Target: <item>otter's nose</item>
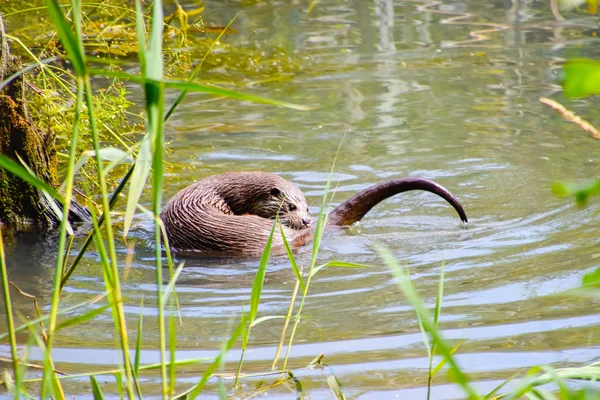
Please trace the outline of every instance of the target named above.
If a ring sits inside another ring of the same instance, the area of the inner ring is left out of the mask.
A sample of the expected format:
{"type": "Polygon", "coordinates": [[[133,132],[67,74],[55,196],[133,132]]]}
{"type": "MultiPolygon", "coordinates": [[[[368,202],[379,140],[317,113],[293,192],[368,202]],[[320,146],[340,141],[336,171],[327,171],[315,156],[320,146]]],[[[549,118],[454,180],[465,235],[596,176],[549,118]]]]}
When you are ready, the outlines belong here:
{"type": "Polygon", "coordinates": [[[303,218],[302,221],[302,223],[305,227],[309,227],[311,223],[311,219],[309,218],[303,218]]]}

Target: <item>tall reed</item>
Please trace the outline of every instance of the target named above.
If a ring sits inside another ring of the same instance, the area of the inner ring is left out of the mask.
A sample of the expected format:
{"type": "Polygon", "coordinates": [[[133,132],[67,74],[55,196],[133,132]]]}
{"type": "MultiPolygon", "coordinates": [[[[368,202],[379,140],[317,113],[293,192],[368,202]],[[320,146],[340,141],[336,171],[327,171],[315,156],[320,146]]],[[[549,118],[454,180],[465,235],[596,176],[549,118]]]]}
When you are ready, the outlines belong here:
{"type": "MultiPolygon", "coordinates": [[[[125,216],[125,235],[129,229],[147,179],[152,172],[152,213],[155,223],[156,305],[159,317],[159,347],[161,358],[159,365],[163,399],[173,394],[176,367],[187,362],[175,360],[175,335],[170,335],[171,359],[166,356],[166,330],[165,309],[182,265],[173,273],[168,286],[163,285],[162,231],[159,218],[163,181],[163,121],[172,114],[187,92],[191,90],[298,109],[308,109],[302,106],[193,82],[198,72],[199,66],[187,83],[164,79],[162,73],[162,1],[153,2],[149,40],[146,45],[146,28],[141,3],[136,0],[136,22],[141,74],[135,75],[90,66],[83,47],[81,0],[72,0],[69,21],[57,0],[46,0],[47,8],[74,71],[76,82],[76,111],[73,125],[63,196],[13,161],[0,157],[0,166],[15,173],[59,200],[63,206],[62,215],[67,215],[72,200],[81,116],[85,105],[92,135],[92,153],[96,166],[95,180],[99,183],[102,212],[100,219],[94,218],[94,228],[70,268],[66,272],[68,243],[72,230],[66,218],[61,221],[53,290],[49,316],[42,318],[48,321],[48,337],[45,342],[40,342],[44,357],[44,372],[41,380],[40,397],[66,398],[60,382],[67,377],[57,377],[52,359],[52,350],[59,328],[58,316],[62,313],[60,306],[61,289],[66,285],[89,244],[94,240],[99,254],[105,285],[105,291],[112,314],[122,359],[118,374],[125,377],[125,392],[129,398],[142,397],[137,378],[139,371],[147,369],[139,364],[139,351],[141,347],[141,317],[139,322],[135,364],[131,359],[127,323],[125,316],[116,251],[116,239],[110,212],[128,179],[130,188],[125,216]],[[109,197],[106,182],[107,168],[104,167],[97,127],[97,120],[92,99],[91,75],[111,76],[141,83],[145,89],[146,133],[141,142],[138,156],[113,196],[109,197]],[[178,88],[182,92],[167,113],[163,116],[165,87],[178,88]],[[168,366],[172,372],[167,376],[168,366]]],[[[15,395],[20,395],[22,379],[20,373],[14,324],[12,312],[7,311],[14,374],[16,382],[15,395]]],[[[5,294],[4,300],[7,310],[11,310],[7,271],[2,263],[2,282],[5,294]]],[[[192,398],[199,393],[214,370],[209,369],[199,383],[190,389],[189,394],[192,398]]],[[[98,381],[92,377],[100,372],[88,373],[95,396],[102,396],[98,381]]],[[[76,320],[71,320],[70,324],[82,323],[98,315],[102,307],[76,320]]],[[[230,349],[239,336],[239,329],[234,332],[222,351],[230,349]]],[[[26,329],[34,327],[38,321],[24,325],[26,329]]],[[[174,320],[170,319],[170,331],[174,332],[174,320]]],[[[217,366],[222,363],[222,355],[215,360],[217,366]]],[[[241,327],[246,320],[242,318],[241,327]]],[[[95,62],[104,62],[95,58],[95,62]]]]}

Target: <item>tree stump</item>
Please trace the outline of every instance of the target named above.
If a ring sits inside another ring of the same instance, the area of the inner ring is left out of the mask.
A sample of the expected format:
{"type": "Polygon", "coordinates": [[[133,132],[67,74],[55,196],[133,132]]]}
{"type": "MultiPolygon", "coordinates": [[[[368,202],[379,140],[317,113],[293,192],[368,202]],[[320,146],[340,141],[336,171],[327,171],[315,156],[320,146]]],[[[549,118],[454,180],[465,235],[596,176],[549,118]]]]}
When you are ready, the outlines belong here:
{"type": "MultiPolygon", "coordinates": [[[[30,120],[26,105],[23,75],[20,75],[9,83],[0,93],[0,153],[11,158],[18,163],[24,162],[37,177],[54,186],[58,186],[58,166],[55,144],[55,136],[51,131],[43,132],[30,120]]],[[[53,228],[60,220],[50,205],[49,201],[41,191],[7,171],[0,168],[0,222],[15,229],[53,228]]],[[[2,15],[0,15],[0,83],[22,68],[19,58],[11,55],[8,43],[6,39],[2,15]]],[[[82,222],[90,220],[90,215],[87,209],[74,201],[71,206],[69,217],[70,222],[82,222]]]]}

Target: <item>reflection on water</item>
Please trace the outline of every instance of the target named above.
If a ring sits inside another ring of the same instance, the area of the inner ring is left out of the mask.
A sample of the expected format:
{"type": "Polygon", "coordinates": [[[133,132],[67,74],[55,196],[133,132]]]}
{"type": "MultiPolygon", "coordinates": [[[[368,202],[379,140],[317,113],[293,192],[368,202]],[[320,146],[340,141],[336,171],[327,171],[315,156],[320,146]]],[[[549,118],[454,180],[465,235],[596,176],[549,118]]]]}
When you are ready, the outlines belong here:
{"type": "MultiPolygon", "coordinates": [[[[471,222],[466,230],[446,202],[428,193],[405,193],[375,207],[357,227],[326,236],[320,257],[323,262],[336,259],[368,264],[368,269],[324,269],[314,279],[289,363],[312,398],[330,398],[323,372],[301,368],[321,352],[352,398],[424,398],[428,362],[415,316],[371,246],[384,243],[409,270],[422,297],[433,307],[441,264],[445,263],[445,297],[441,322],[445,334],[458,348],[458,360],[483,394],[520,369],[540,364],[580,365],[597,359],[600,318],[596,303],[554,294],[578,286],[583,274],[598,266],[600,203],[579,208],[550,194],[550,183],[559,180],[579,180],[598,175],[598,144],[536,101],[559,91],[555,79],[558,62],[571,55],[597,57],[597,41],[588,27],[598,22],[596,17],[581,17],[558,26],[546,4],[521,1],[506,2],[446,1],[439,5],[415,1],[322,1],[307,15],[305,3],[277,5],[206,1],[207,19],[224,26],[239,10],[238,33],[223,40],[238,46],[284,49],[311,65],[286,81],[252,86],[252,93],[322,107],[304,112],[191,94],[166,127],[170,148],[165,189],[167,198],[195,180],[216,173],[239,170],[274,171],[295,182],[306,193],[312,212],[316,215],[334,155],[343,138],[334,176],[335,204],[374,183],[395,177],[418,176],[434,179],[452,191],[463,203],[471,222]],[[475,29],[488,38],[468,36],[475,29]]],[[[178,358],[213,357],[250,296],[257,260],[188,260],[179,280],[178,293],[183,324],[177,328],[178,358]]],[[[131,330],[140,313],[144,314],[144,362],[157,362],[156,312],[151,305],[154,298],[153,246],[148,222],[141,215],[129,244],[135,244],[135,253],[123,284],[131,330]]],[[[89,325],[67,329],[58,340],[55,359],[61,369],[70,372],[118,364],[110,318],[106,314],[89,325]]],[[[45,307],[49,303],[55,243],[51,238],[16,237],[9,248],[11,281],[38,297],[45,307]]],[[[275,257],[269,265],[259,316],[286,314],[295,280],[285,257],[275,257]]],[[[281,333],[281,318],[256,325],[244,367],[249,373],[268,370],[281,333]]],[[[78,304],[103,291],[96,253],[91,251],[65,291],[64,306],[78,304]]],[[[558,98],[587,120],[600,121],[595,99],[571,102],[558,98]]],[[[456,398],[462,394],[444,375],[438,375],[432,398],[456,398]]],[[[192,366],[177,384],[182,388],[196,382],[204,367],[192,366]]],[[[19,313],[33,315],[31,301],[15,296],[19,313]]],[[[235,370],[238,348],[227,357],[227,373],[235,370]]],[[[310,248],[303,248],[297,256],[304,266],[310,262],[310,248]]],[[[274,388],[272,398],[295,398],[294,394],[274,388]]],[[[240,80],[251,83],[260,79],[232,71],[240,80]]],[[[205,77],[222,77],[222,69],[205,70],[205,77]]],[[[125,264],[127,245],[120,242],[119,259],[125,264]]],[[[156,375],[144,384],[160,392],[156,375]]],[[[85,383],[74,382],[74,391],[85,383]]]]}

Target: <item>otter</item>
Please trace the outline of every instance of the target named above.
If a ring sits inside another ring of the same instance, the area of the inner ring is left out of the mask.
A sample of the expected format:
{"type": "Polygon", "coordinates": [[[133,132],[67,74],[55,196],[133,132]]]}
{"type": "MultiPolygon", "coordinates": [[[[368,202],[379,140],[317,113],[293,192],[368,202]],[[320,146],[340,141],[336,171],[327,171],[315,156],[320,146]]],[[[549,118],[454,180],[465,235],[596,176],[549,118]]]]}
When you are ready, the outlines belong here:
{"type": "MultiPolygon", "coordinates": [[[[251,257],[260,255],[264,249],[273,226],[274,219],[278,217],[287,240],[292,248],[297,248],[310,242],[314,234],[314,228],[305,196],[297,186],[275,174],[263,172],[231,172],[208,177],[181,190],[167,203],[160,216],[163,221],[171,250],[180,254],[197,254],[251,257]]],[[[400,178],[373,185],[340,204],[328,215],[326,229],[337,227],[346,227],[360,220],[377,204],[387,198],[404,191],[419,190],[431,192],[443,198],[454,207],[463,222],[469,222],[461,204],[449,191],[431,180],[416,178],[400,178]]],[[[271,251],[276,254],[286,252],[279,230],[275,230],[271,251]]]]}

